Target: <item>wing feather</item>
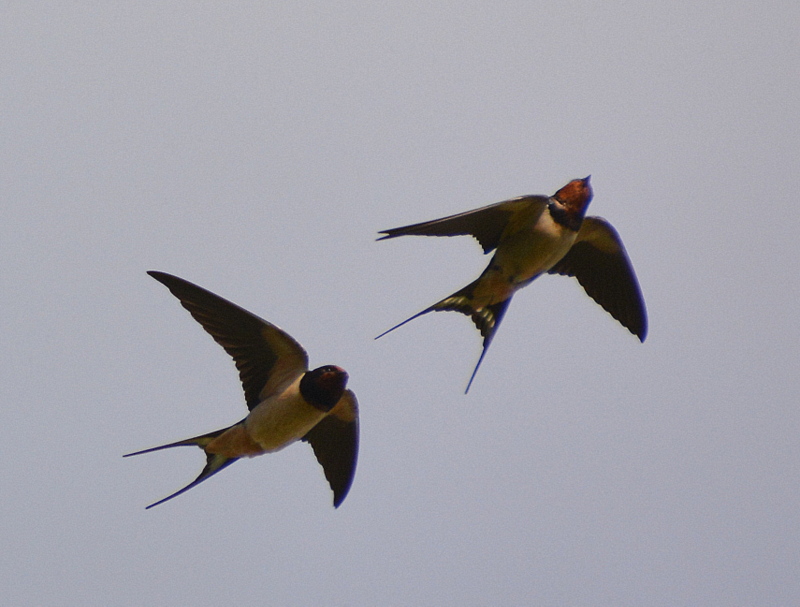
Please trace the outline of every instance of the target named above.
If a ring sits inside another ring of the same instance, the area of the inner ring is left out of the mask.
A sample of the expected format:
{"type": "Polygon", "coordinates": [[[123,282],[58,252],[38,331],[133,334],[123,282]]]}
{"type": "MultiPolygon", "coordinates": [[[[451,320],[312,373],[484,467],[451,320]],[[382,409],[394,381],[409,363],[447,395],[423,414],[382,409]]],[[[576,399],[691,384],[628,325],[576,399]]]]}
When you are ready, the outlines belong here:
{"type": "Polygon", "coordinates": [[[618,321],[643,342],[647,333],[647,315],[644,301],[634,270],[618,233],[607,221],[599,217],[585,217],[575,242],[567,254],[548,272],[575,277],[587,293],[591,297],[618,321]]]}
{"type": "Polygon", "coordinates": [[[359,437],[358,408],[355,394],[350,390],[346,390],[340,400],[328,414],[301,439],[310,444],[334,493],[334,506],[338,507],[346,497],[354,478],[357,461],[359,437]]]}
{"type": "Polygon", "coordinates": [[[294,380],[308,369],[308,357],[302,346],[283,330],[225,299],[181,278],[161,272],[151,271],[147,273],[166,286],[169,290],[214,339],[234,360],[244,389],[247,406],[251,410],[265,398],[287,383],[294,380]]]}
{"type": "Polygon", "coordinates": [[[385,235],[377,240],[382,240],[407,235],[446,236],[471,235],[476,238],[486,254],[496,248],[510,220],[518,213],[537,206],[545,208],[549,199],[545,196],[530,195],[516,198],[496,203],[477,209],[431,221],[380,231],[385,235]]]}

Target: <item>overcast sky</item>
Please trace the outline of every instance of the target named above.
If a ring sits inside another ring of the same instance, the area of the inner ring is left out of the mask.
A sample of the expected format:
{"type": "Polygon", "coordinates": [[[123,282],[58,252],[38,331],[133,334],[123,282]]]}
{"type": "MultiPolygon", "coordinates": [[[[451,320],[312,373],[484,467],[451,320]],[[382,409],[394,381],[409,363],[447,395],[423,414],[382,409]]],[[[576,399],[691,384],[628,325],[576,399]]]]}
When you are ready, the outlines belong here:
{"type": "Polygon", "coordinates": [[[800,603],[800,321],[800,215],[795,187],[800,159],[800,4],[786,2],[635,2],[5,3],[0,12],[0,425],[3,435],[0,510],[0,580],[7,605],[279,605],[785,606],[800,603]],[[346,369],[361,406],[361,452],[353,489],[339,510],[307,444],[236,464],[197,488],[150,511],[143,508],[190,482],[205,462],[199,449],[178,449],[123,460],[124,453],[212,431],[240,420],[247,411],[232,361],[163,287],[144,273],[152,269],[170,272],[206,287],[284,328],[308,350],[312,366],[335,363],[346,369]],[[648,340],[642,345],[567,278],[547,275],[516,295],[468,396],[462,393],[480,351],[480,336],[466,317],[452,313],[429,314],[374,342],[373,337],[473,280],[488,262],[474,239],[410,237],[376,243],[379,230],[449,215],[522,194],[550,194],[572,179],[591,174],[595,195],[588,212],[608,219],[620,232],[639,278],[651,320],[648,340]]]}

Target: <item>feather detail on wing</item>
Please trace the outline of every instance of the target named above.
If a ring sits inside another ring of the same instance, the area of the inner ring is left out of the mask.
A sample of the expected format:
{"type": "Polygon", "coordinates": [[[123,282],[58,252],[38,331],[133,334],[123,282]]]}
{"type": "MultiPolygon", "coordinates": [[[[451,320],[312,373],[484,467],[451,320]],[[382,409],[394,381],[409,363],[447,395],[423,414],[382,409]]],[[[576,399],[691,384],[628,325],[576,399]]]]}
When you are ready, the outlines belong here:
{"type": "Polygon", "coordinates": [[[234,359],[244,389],[247,406],[251,410],[263,400],[307,370],[308,358],[302,346],[283,330],[225,299],[181,278],[157,271],[151,271],[147,273],[166,286],[180,302],[226,352],[234,359]]]}
{"type": "Polygon", "coordinates": [[[492,204],[478,209],[430,221],[381,231],[381,240],[407,235],[444,236],[470,235],[476,238],[482,247],[485,254],[497,247],[509,222],[516,214],[539,207],[539,212],[545,208],[549,199],[545,196],[524,196],[492,204]]]}
{"type": "Polygon", "coordinates": [[[575,242],[567,254],[548,271],[552,274],[558,274],[575,277],[587,293],[591,297],[618,321],[643,342],[647,333],[647,316],[644,302],[635,273],[617,231],[605,220],[599,217],[585,217],[575,242]]]}
{"type": "Polygon", "coordinates": [[[315,455],[322,468],[334,494],[334,506],[338,507],[346,497],[354,478],[357,461],[359,440],[358,409],[356,398],[352,390],[346,390],[340,400],[328,414],[301,439],[311,445],[315,455]]]}

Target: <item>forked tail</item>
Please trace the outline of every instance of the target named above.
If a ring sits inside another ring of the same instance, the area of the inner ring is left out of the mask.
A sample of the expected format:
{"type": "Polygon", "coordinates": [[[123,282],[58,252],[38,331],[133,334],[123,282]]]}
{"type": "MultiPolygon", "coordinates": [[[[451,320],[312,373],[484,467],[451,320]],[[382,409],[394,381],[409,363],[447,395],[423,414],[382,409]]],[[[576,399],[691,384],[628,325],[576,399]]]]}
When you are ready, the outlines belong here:
{"type": "Polygon", "coordinates": [[[482,307],[475,307],[472,299],[474,290],[480,280],[480,278],[458,291],[378,335],[375,339],[378,339],[411,321],[425,314],[435,311],[455,311],[470,317],[484,338],[482,352],[465,390],[465,395],[469,390],[471,385],[510,302],[511,297],[497,303],[482,307]]]}
{"type": "MultiPolygon", "coordinates": [[[[222,455],[211,453],[206,453],[207,461],[205,467],[196,479],[186,486],[172,494],[146,507],[148,509],[165,502],[185,492],[199,484],[239,459],[235,457],[227,457],[222,455]]],[[[174,447],[183,446],[195,446],[199,447],[205,451],[205,447],[215,438],[227,430],[228,428],[223,429],[188,439],[123,455],[123,457],[128,457],[174,447]]]]}
{"type": "Polygon", "coordinates": [[[482,352],[470,378],[465,391],[466,395],[487,352],[489,346],[500,324],[512,297],[509,297],[502,301],[485,307],[472,313],[471,318],[478,328],[484,338],[482,352]]]}

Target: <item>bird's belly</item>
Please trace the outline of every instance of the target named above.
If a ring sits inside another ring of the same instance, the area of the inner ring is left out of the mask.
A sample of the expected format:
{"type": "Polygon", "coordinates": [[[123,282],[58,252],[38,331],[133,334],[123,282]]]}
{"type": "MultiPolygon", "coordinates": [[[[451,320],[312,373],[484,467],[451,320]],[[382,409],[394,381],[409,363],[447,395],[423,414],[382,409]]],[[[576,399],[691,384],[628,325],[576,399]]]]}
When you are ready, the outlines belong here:
{"type": "Polygon", "coordinates": [[[520,234],[510,239],[506,246],[498,249],[493,262],[500,270],[503,276],[510,285],[524,285],[551,268],[567,253],[574,242],[576,233],[563,229],[537,232],[532,238],[530,234],[520,234]]]}
{"type": "Polygon", "coordinates": [[[204,448],[206,454],[214,454],[221,455],[228,458],[253,457],[264,452],[261,445],[252,440],[243,423],[239,423],[229,428],[224,432],[209,442],[204,448]]]}
{"type": "Polygon", "coordinates": [[[252,410],[245,423],[246,427],[251,438],[261,446],[265,452],[273,452],[279,450],[301,438],[319,422],[325,414],[317,409],[298,398],[279,398],[273,401],[263,403],[252,410]]]}

